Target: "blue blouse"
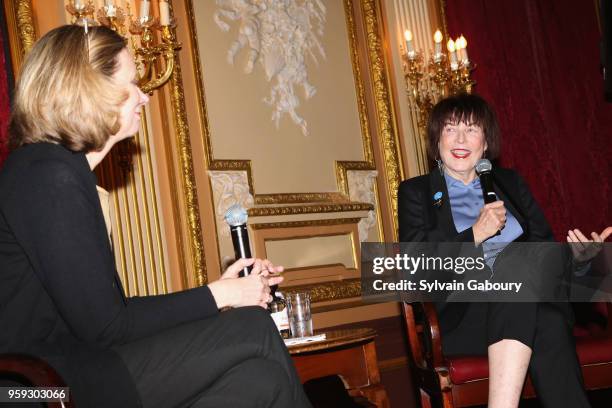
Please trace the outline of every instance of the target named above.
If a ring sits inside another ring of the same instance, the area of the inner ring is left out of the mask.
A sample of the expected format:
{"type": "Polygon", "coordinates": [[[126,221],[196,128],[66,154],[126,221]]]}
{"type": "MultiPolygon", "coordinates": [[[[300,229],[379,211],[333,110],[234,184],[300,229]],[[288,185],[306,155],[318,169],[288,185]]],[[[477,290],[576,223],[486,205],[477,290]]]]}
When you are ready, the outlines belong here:
{"type": "MultiPolygon", "coordinates": [[[[475,222],[479,215],[480,210],[484,205],[483,194],[479,178],[475,178],[472,182],[467,185],[449,175],[444,173],[448,191],[452,215],[457,232],[461,232],[471,227],[475,222]]],[[[489,238],[482,243],[485,261],[488,266],[493,270],[493,265],[498,254],[511,242],[520,236],[524,231],[512,213],[507,210],[506,217],[506,224],[499,235],[495,235],[489,238]]]]}

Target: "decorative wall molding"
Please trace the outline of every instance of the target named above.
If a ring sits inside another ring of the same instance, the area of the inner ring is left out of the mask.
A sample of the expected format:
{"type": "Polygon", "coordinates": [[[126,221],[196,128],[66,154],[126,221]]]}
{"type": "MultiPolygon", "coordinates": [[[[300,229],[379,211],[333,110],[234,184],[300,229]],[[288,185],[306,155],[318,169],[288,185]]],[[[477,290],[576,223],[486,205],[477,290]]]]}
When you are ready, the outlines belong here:
{"type": "Polygon", "coordinates": [[[270,229],[288,228],[311,227],[326,226],[348,224],[357,224],[361,218],[336,218],[334,219],[320,219],[316,220],[294,221],[286,221],[280,222],[264,223],[250,224],[250,226],[253,230],[270,229]]]}
{"type": "Polygon", "coordinates": [[[326,301],[334,301],[353,298],[361,296],[361,279],[347,279],[339,282],[337,281],[303,285],[283,287],[283,293],[287,294],[288,293],[304,291],[309,291],[311,295],[311,302],[314,303],[326,301]]]}
{"type": "MultiPolygon", "coordinates": [[[[172,106],[174,129],[176,133],[178,156],[178,164],[181,174],[181,184],[184,201],[183,209],[186,213],[185,225],[187,225],[190,253],[192,260],[196,286],[202,286],[208,283],[206,267],[197,191],[194,172],[191,144],[186,112],[181,66],[178,58],[175,62],[175,68],[169,82],[170,101],[172,106]]],[[[184,279],[189,284],[189,278],[185,274],[184,279]]],[[[189,273],[184,270],[184,274],[189,273]]]]}
{"type": "MultiPolygon", "coordinates": [[[[199,50],[200,44],[203,40],[198,34],[193,0],[185,0],[193,64],[192,68],[196,81],[197,108],[200,120],[201,142],[204,148],[205,166],[212,171],[233,171],[240,170],[246,172],[251,194],[255,200],[255,206],[248,210],[249,217],[292,216],[307,214],[342,213],[374,210],[373,204],[349,201],[349,185],[347,171],[352,170],[366,171],[379,170],[382,178],[376,202],[380,219],[385,220],[384,231],[391,224],[388,219],[396,220],[397,206],[395,195],[403,170],[399,162],[397,132],[389,88],[387,70],[384,54],[384,43],[381,12],[381,0],[340,0],[344,6],[346,27],[348,36],[348,51],[351,58],[364,155],[363,160],[348,161],[336,160],[334,167],[337,184],[337,192],[310,192],[256,193],[251,161],[247,159],[216,158],[212,146],[211,129],[204,86],[204,72],[199,50]],[[374,142],[382,149],[382,158],[375,158],[374,142]]],[[[309,285],[316,293],[317,300],[337,300],[360,296],[359,280],[344,279],[340,281],[318,283],[309,285]]],[[[396,238],[397,234],[394,228],[389,234],[396,238]]],[[[217,225],[217,237],[221,234],[217,225]]],[[[326,17],[331,22],[331,14],[326,17]]],[[[353,214],[346,215],[350,217],[357,217],[353,214]]]]}
{"type": "Polygon", "coordinates": [[[352,201],[368,203],[372,205],[373,209],[368,212],[367,218],[362,218],[358,224],[360,242],[366,241],[368,237],[370,229],[375,226],[376,222],[376,179],[378,172],[373,170],[371,171],[347,171],[347,176],[350,195],[349,196],[352,201]]]}
{"type": "Polygon", "coordinates": [[[26,54],[32,47],[38,36],[35,21],[34,23],[32,4],[31,0],[5,0],[3,3],[5,14],[9,45],[14,76],[17,76],[26,54]]]}
{"type": "MultiPolygon", "coordinates": [[[[286,193],[258,194],[254,188],[252,165],[251,160],[227,159],[218,159],[214,157],[208,113],[203,81],[202,64],[197,45],[190,47],[194,63],[193,68],[197,83],[197,92],[198,108],[202,130],[202,142],[204,146],[206,162],[210,170],[242,170],[247,172],[251,194],[255,195],[255,205],[274,205],[316,202],[339,202],[338,194],[348,197],[348,186],[346,175],[346,170],[375,170],[372,136],[370,130],[370,121],[376,122],[376,115],[369,116],[367,106],[364,74],[360,67],[360,60],[368,57],[360,54],[358,47],[357,25],[354,18],[354,7],[353,0],[342,0],[345,11],[345,19],[348,35],[350,56],[353,72],[364,151],[364,161],[335,161],[335,172],[339,193],[286,193]]],[[[191,44],[199,44],[193,0],[185,0],[191,44]]],[[[310,212],[309,208],[302,206],[302,212],[310,212]]],[[[377,0],[366,0],[369,2],[377,0]]]]}
{"type": "MultiPolygon", "coordinates": [[[[225,212],[234,204],[238,204],[247,209],[254,206],[254,198],[249,190],[248,177],[246,171],[208,171],[212,187],[216,220],[218,225],[223,225],[225,212]]],[[[229,236],[229,228],[217,228],[221,236],[229,236]]]]}
{"type": "Polygon", "coordinates": [[[255,207],[248,210],[249,217],[264,216],[295,215],[298,214],[312,214],[338,212],[369,211],[373,209],[372,205],[368,203],[356,203],[350,202],[348,203],[338,203],[308,204],[292,206],[291,205],[281,206],[259,207],[255,207]]]}
{"type": "Polygon", "coordinates": [[[306,58],[309,54],[318,66],[317,55],[325,59],[325,52],[319,40],[323,35],[326,18],[326,8],[321,0],[216,0],[218,8],[213,17],[216,24],[223,31],[227,32],[231,29],[228,22],[236,22],[238,26],[237,38],[232,43],[227,53],[228,63],[233,65],[235,57],[243,48],[247,49],[248,57],[244,69],[244,73],[251,74],[257,61],[262,65],[268,82],[274,82],[267,97],[262,100],[273,108],[272,118],[277,128],[283,115],[287,114],[300,129],[304,135],[308,135],[307,121],[295,111],[300,105],[300,100],[293,88],[302,87],[305,99],[311,98],[316,92],[316,88],[308,81],[306,58]]]}
{"type": "MultiPolygon", "coordinates": [[[[403,178],[403,167],[400,159],[401,155],[395,120],[391,99],[387,69],[384,53],[384,46],[381,27],[383,23],[380,18],[380,0],[362,0],[360,4],[364,19],[366,35],[366,45],[371,65],[371,76],[380,131],[379,142],[383,155],[383,163],[387,188],[387,197],[391,205],[390,215],[393,220],[398,220],[398,212],[397,193],[400,182],[403,178]]],[[[393,231],[394,241],[398,236],[398,231],[396,227],[393,231]]]]}

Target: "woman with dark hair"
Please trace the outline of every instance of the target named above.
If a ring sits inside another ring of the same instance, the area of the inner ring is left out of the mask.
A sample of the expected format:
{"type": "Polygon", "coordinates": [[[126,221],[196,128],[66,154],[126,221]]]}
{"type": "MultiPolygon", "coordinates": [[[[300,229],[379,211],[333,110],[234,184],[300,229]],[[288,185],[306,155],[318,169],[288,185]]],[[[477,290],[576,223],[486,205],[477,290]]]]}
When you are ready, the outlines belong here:
{"type": "Polygon", "coordinates": [[[137,87],[137,70],[123,38],[106,27],[90,27],[87,33],[81,26],[69,25],[51,30],[36,43],[26,58],[17,84],[10,126],[10,153],[0,175],[0,353],[23,353],[38,356],[50,363],[70,386],[70,397],[77,407],[310,407],[285,345],[265,308],[271,299],[270,287],[283,279],[269,275],[283,271],[266,260],[240,260],[230,266],[218,281],[187,291],[165,295],[126,298],[117,274],[93,170],[116,143],[135,134],[140,127],[141,109],[150,99],[137,87]],[[253,264],[252,274],[238,279],[238,272],[253,264]],[[227,306],[235,309],[220,313],[227,306]]]}
{"type": "MultiPolygon", "coordinates": [[[[540,242],[554,241],[551,228],[522,178],[513,169],[493,168],[494,189],[498,199],[484,206],[482,189],[474,167],[480,158],[497,159],[500,148],[500,130],[495,114],[485,100],[476,95],[462,94],[441,100],[432,110],[427,129],[429,154],[439,165],[430,174],[402,181],[398,193],[400,242],[444,242],[473,243],[481,252],[488,267],[493,270],[496,257],[513,241],[540,242]]],[[[571,331],[571,313],[566,304],[538,303],[462,303],[441,302],[437,304],[444,355],[489,355],[489,407],[517,407],[528,368],[543,406],[576,408],[589,406],[582,384],[582,379],[571,331]]],[[[592,239],[588,239],[577,229],[568,232],[567,242],[578,243],[582,250],[574,252],[574,259],[586,263],[596,254],[588,244],[592,242],[603,242],[612,232],[610,227],[600,234],[592,233],[592,239]]]]}

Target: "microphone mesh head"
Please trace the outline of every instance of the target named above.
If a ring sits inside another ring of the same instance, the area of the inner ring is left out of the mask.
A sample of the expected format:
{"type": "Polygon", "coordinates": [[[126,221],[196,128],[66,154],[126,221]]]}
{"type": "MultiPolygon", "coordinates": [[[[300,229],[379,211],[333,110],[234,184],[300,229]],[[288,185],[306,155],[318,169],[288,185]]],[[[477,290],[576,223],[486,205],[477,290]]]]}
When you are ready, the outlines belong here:
{"type": "Polygon", "coordinates": [[[480,175],[480,174],[485,172],[489,172],[492,170],[492,166],[491,162],[487,159],[482,158],[478,161],[475,167],[475,169],[476,173],[480,175]]]}
{"type": "Polygon", "coordinates": [[[227,210],[224,217],[227,224],[231,226],[238,226],[236,225],[246,224],[248,217],[246,209],[239,204],[234,204],[227,210]]]}

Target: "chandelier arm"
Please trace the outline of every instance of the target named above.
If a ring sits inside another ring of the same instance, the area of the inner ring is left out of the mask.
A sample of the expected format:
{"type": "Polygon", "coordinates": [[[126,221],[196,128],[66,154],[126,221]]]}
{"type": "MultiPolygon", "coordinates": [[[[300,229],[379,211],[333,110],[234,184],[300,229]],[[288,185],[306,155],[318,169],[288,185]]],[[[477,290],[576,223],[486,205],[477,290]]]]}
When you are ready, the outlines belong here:
{"type": "Polygon", "coordinates": [[[141,90],[145,93],[151,93],[162,86],[167,83],[171,76],[174,70],[174,66],[175,56],[174,49],[169,52],[165,53],[165,69],[163,74],[154,79],[149,81],[141,86],[141,90]]]}
{"type": "Polygon", "coordinates": [[[144,70],[143,74],[139,76],[138,82],[138,86],[142,89],[142,86],[151,81],[153,68],[152,70],[153,65],[151,60],[144,60],[144,58],[142,62],[144,69],[144,70]]]}

